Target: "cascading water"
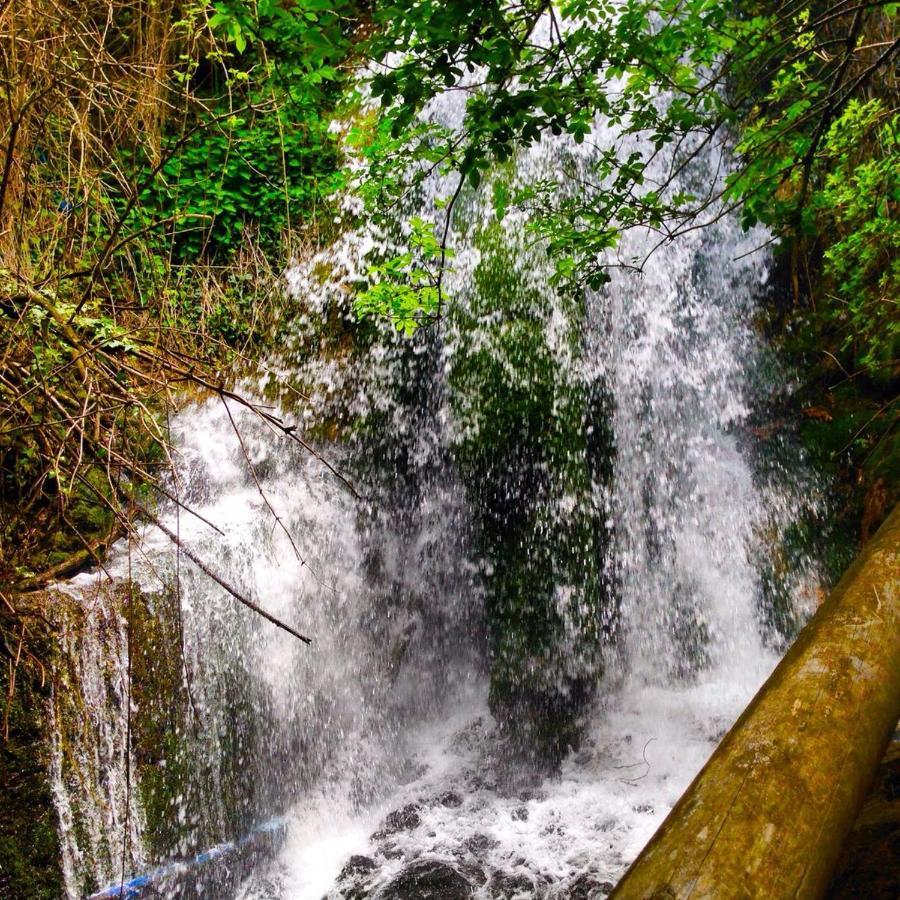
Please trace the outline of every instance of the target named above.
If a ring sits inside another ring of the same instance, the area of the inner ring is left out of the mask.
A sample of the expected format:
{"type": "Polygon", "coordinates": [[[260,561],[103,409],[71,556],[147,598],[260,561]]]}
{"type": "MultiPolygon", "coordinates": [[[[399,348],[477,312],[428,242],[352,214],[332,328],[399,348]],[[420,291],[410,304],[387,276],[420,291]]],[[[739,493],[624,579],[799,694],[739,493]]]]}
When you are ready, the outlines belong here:
{"type": "MultiPolygon", "coordinates": [[[[143,770],[164,773],[141,794],[170,825],[164,835],[140,832],[140,814],[130,816],[135,857],[184,856],[286,810],[290,827],[280,856],[244,880],[243,898],[402,897],[416,879],[435,879],[455,896],[602,896],[642,846],[776,661],[767,644],[759,569],[772,535],[796,514],[795,493],[755,464],[761,449],[746,423],[766,398],[752,311],[767,274],[759,235],[743,235],[730,217],[657,249],[638,275],[619,270],[605,289],[575,299],[550,287],[551,269],[515,213],[491,223],[486,188],[464,193],[452,227],[457,255],[445,285],[453,303],[444,322],[409,339],[354,323],[346,286],[360,280],[373,253],[387,252],[400,236],[350,229],[334,247],[287,272],[298,310],[294,335],[276,363],[280,379],[245,389],[280,401],[367,499],[359,502],[320,464],[246,412],[219,399],[189,405],[172,422],[177,466],[172,488],[198,516],[172,508],[160,514],[186,547],[264,608],[315,639],[309,648],[240,607],[151,526],[138,546],[120,549],[108,568],[113,581],[135,577],[151,617],[181,607],[174,639],[184,646],[169,682],[186,700],[173,734],[143,770]]],[[[599,121],[583,147],[549,136],[519,159],[513,179],[524,181],[576,172],[615,137],[599,121]]],[[[440,218],[438,200],[454,186],[434,176],[416,202],[418,215],[440,218]]],[[[619,250],[620,258],[645,257],[656,237],[634,233],[619,250]]],[[[709,148],[685,177],[712,179],[722,160],[709,148]]],[[[62,815],[67,860],[84,859],[83,839],[62,815]]],[[[459,101],[442,98],[429,113],[452,122],[459,101]]],[[[56,772],[58,807],[64,814],[74,789],[56,772]]],[[[119,875],[109,858],[92,863],[97,882],[119,875]]],[[[86,592],[99,576],[86,574],[67,589],[86,592]]],[[[113,797],[111,827],[123,819],[123,799],[113,797]]],[[[74,871],[67,880],[72,897],[82,889],[74,871]]]]}

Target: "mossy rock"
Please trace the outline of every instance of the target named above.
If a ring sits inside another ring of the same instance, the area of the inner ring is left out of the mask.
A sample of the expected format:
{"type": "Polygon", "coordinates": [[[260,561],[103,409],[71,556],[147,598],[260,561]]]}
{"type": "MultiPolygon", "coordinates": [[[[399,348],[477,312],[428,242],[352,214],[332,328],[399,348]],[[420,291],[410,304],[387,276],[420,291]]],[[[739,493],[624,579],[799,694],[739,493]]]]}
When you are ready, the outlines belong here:
{"type": "Polygon", "coordinates": [[[488,564],[484,577],[491,650],[491,706],[512,746],[539,761],[555,764],[570,747],[577,745],[581,719],[601,670],[606,625],[614,615],[605,564],[609,540],[602,511],[593,502],[594,488],[610,479],[613,451],[607,399],[601,386],[588,387],[578,373],[583,301],[529,286],[500,226],[490,226],[476,239],[483,254],[474,274],[473,296],[454,313],[459,342],[450,375],[451,401],[463,435],[455,449],[457,463],[479,518],[480,549],[488,564]],[[566,322],[564,333],[550,346],[548,322],[553,316],[566,322]]]}
{"type": "MultiPolygon", "coordinates": [[[[51,646],[47,626],[37,617],[30,614],[38,609],[20,610],[24,618],[15,620],[5,610],[0,616],[4,656],[0,670],[0,689],[8,702],[4,707],[3,732],[0,736],[0,896],[25,900],[57,900],[63,893],[56,817],[49,780],[48,704],[50,700],[50,684],[38,660],[48,665],[51,646]],[[22,622],[28,623],[28,644],[20,656],[16,636],[21,635],[22,622]],[[10,659],[16,658],[14,690],[9,691],[10,659]]],[[[37,606],[33,595],[28,604],[37,606]]]]}

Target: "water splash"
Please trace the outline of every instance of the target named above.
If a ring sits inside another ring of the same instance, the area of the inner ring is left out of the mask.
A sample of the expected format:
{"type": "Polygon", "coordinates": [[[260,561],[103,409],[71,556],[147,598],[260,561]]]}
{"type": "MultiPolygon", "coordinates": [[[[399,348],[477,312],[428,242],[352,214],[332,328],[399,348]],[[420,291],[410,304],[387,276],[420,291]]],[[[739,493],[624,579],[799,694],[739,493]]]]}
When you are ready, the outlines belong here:
{"type": "Polygon", "coordinates": [[[143,816],[137,793],[132,791],[127,773],[134,768],[134,754],[129,750],[127,705],[129,696],[127,627],[116,596],[105,590],[78,591],[70,585],[54,599],[55,614],[60,620],[57,670],[54,679],[55,688],[49,702],[50,784],[59,824],[62,874],[67,898],[84,897],[86,886],[111,880],[123,870],[139,870],[145,863],[142,841],[143,816]]]}
{"type": "MultiPolygon", "coordinates": [[[[327,831],[328,861],[318,862],[316,831],[335,809],[327,800],[295,810],[297,839],[267,883],[274,896],[313,898],[353,852],[371,855],[375,874],[338,881],[338,888],[375,895],[415,857],[478,868],[485,881],[476,894],[488,896],[503,879],[516,879],[527,895],[554,895],[581,882],[599,889],[619,878],[777,660],[764,642],[759,568],[773,538],[800,512],[808,482],[801,470],[763,474],[755,461],[763,451],[749,424],[766,401],[769,386],[761,373],[766,352],[752,322],[769,273],[761,233],[744,234],[731,216],[657,249],[657,234],[629,234],[618,251],[620,259],[646,259],[640,276],[618,270],[607,289],[587,295],[585,313],[551,286],[551,267],[525,234],[521,217],[512,214],[502,223],[501,240],[509,283],[538,299],[523,314],[536,320],[551,367],[557,408],[571,388],[609,398],[600,408],[607,418],[585,417],[585,434],[609,428],[616,450],[607,477],[592,477],[579,496],[556,493],[548,521],[550,529],[572,527],[571,511],[583,504],[611,533],[602,564],[616,590],[616,608],[602,610],[600,628],[615,636],[615,654],[607,653],[606,694],[599,697],[583,749],[566,760],[559,774],[536,787],[510,784],[497,726],[486,706],[486,688],[461,698],[406,737],[419,777],[394,788],[390,801],[374,805],[327,831]],[[413,809],[407,826],[387,836],[375,825],[389,810],[413,809]],[[443,804],[446,795],[458,794],[460,803],[443,804]]],[[[503,310],[482,294],[491,185],[467,196],[452,228],[457,257],[446,284],[456,307],[436,337],[420,338],[420,347],[437,345],[444,366],[431,375],[447,385],[428,425],[430,446],[455,448],[482,435],[477,396],[460,395],[453,367],[480,352],[493,356],[502,375],[521,385],[522,374],[505,354],[503,310]]],[[[363,228],[351,232],[321,258],[288,274],[295,292],[341,308],[343,286],[362,280],[367,258],[391,251],[392,238],[363,228]],[[329,279],[316,281],[326,259],[329,279]]],[[[548,136],[516,161],[518,184],[589,164],[591,151],[548,136]]],[[[366,360],[377,364],[357,382],[357,396],[384,403],[402,429],[403,407],[392,407],[390,385],[403,375],[397,343],[385,337],[366,360]]],[[[724,169],[721,149],[709,148],[683,177],[708,179],[724,169]]],[[[415,211],[437,217],[437,198],[451,193],[453,185],[433,178],[415,211]]],[[[599,120],[585,145],[609,146],[614,137],[599,120]]],[[[458,113],[452,98],[434,103],[429,113],[449,121],[458,113]]],[[[348,390],[348,373],[338,365],[328,369],[328,383],[348,390]]],[[[556,584],[563,611],[568,605],[568,581],[556,584]]],[[[469,508],[489,499],[467,492],[469,508]]],[[[489,586],[493,568],[481,565],[482,578],[489,586]]],[[[582,667],[575,650],[563,654],[582,667]]]]}
{"type": "MultiPolygon", "coordinates": [[[[278,861],[248,880],[243,896],[317,900],[350,884],[370,895],[380,890],[414,858],[445,860],[471,873],[480,896],[503,884],[546,897],[590,882],[598,892],[621,875],[776,661],[764,643],[759,568],[775,535],[798,513],[793,470],[774,474],[755,464],[762,450],[747,423],[767,399],[762,345],[751,321],[768,272],[760,234],[743,234],[731,217],[658,248],[652,232],[628,235],[617,259],[646,259],[641,274],[618,269],[606,288],[577,297],[552,287],[550,264],[516,211],[493,223],[489,185],[463,193],[451,235],[458,252],[445,286],[454,303],[445,322],[410,339],[354,323],[348,298],[371,260],[402,245],[403,228],[387,234],[364,223],[286,274],[298,308],[291,336],[272,365],[281,379],[244,387],[280,403],[368,498],[359,505],[324,468],[235,407],[241,441],[219,399],[192,404],[174,419],[178,495],[224,534],[183,511],[163,510],[165,521],[195,553],[266,609],[316,639],[311,649],[252,617],[186,560],[156,528],[147,528],[131,570],[146,595],[171,592],[177,570],[185,639],[184,669],[198,711],[191,746],[204,772],[204,791],[174,798],[182,855],[204,838],[229,839],[238,819],[289,809],[290,834],[278,861]],[[544,698],[576,695],[582,743],[551,776],[524,770],[505,742],[511,712],[496,700],[500,690],[520,678],[544,698]],[[538,620],[549,624],[537,649],[492,628],[506,596],[526,606],[524,633],[538,620]],[[335,883],[353,853],[367,855],[373,866],[335,883]],[[522,405],[518,420],[498,419],[512,398],[522,405]]],[[[548,136],[520,156],[512,177],[518,185],[550,176],[572,191],[563,171],[587,173],[593,155],[620,139],[599,119],[584,146],[548,136]]],[[[456,183],[434,176],[415,200],[415,213],[435,220],[456,183]]],[[[726,165],[721,148],[708,147],[682,179],[711,179],[726,165]]],[[[437,100],[426,113],[453,124],[460,100],[437,100]]],[[[127,574],[122,552],[109,565],[113,581],[127,574]]],[[[66,831],[67,789],[60,786],[58,805],[66,831]]],[[[72,588],[84,590],[98,576],[82,576],[72,588]]]]}

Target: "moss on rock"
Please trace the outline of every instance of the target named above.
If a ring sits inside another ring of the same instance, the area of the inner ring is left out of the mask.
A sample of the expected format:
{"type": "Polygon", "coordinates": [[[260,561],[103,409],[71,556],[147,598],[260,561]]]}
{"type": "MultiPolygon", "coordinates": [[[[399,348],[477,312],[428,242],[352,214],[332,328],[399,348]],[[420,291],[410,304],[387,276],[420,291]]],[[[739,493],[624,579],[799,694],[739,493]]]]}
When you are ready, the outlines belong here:
{"type": "Polygon", "coordinates": [[[0,614],[3,660],[0,669],[0,689],[4,698],[3,731],[0,735],[0,896],[25,900],[53,900],[62,896],[62,879],[56,817],[53,805],[49,774],[48,706],[50,700],[50,686],[44,665],[51,647],[47,626],[36,612],[22,604],[14,618],[5,610],[0,614]],[[24,636],[23,625],[27,632],[28,645],[20,647],[14,636],[24,636]]]}
{"type": "Polygon", "coordinates": [[[579,717],[591,699],[601,665],[604,626],[611,612],[604,564],[608,541],[598,495],[609,476],[612,450],[602,389],[588,389],[578,373],[583,302],[530,286],[499,225],[485,229],[477,240],[483,256],[475,271],[471,302],[455,311],[459,339],[450,376],[452,401],[461,431],[455,454],[479,517],[491,650],[491,707],[516,746],[541,760],[555,762],[578,740],[579,717]]]}

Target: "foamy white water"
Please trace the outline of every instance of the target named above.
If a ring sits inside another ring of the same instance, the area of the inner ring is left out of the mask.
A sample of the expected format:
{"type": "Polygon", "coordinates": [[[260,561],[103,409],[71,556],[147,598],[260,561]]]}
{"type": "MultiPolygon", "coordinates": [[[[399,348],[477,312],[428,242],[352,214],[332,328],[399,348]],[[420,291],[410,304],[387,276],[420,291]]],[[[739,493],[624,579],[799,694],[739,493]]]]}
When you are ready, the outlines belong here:
{"type": "MultiPolygon", "coordinates": [[[[367,501],[356,501],[325,467],[235,407],[243,447],[219,399],[184,408],[173,421],[178,469],[173,490],[223,534],[186,512],[164,511],[166,524],[221,576],[314,641],[309,648],[241,608],[150,526],[129,559],[124,546],[109,567],[114,580],[131,572],[150,593],[171,585],[178,567],[188,672],[203,729],[198,751],[215,784],[226,766],[229,727],[243,716],[256,727],[245,756],[255,815],[288,811],[289,833],[278,858],[254,873],[241,888],[244,900],[302,900],[377,895],[417,859],[451,862],[478,897],[558,896],[579,882],[598,897],[620,877],[776,663],[763,634],[759,565],[776,533],[797,514],[799,471],[766,475],[756,463],[760,450],[746,423],[767,391],[752,315],[768,273],[760,234],[744,235],[730,217],[656,250],[639,274],[617,270],[610,286],[586,296],[584,312],[553,287],[545,251],[531,246],[521,214],[510,213],[499,232],[503,258],[483,238],[490,221],[490,186],[464,195],[452,234],[457,256],[446,283],[455,310],[439,328],[408,341],[387,332],[360,352],[314,352],[328,321],[355,329],[346,287],[360,279],[373,252],[388,252],[403,239],[363,225],[287,275],[298,306],[295,334],[274,365],[309,397],[290,411],[302,428],[332,424],[344,440],[319,449],[356,480],[367,501]],[[580,744],[549,777],[511,756],[488,707],[490,659],[484,606],[497,563],[478,551],[478,522],[486,504],[516,499],[480,495],[459,473],[455,455],[480,438],[482,395],[456,374],[472,358],[491,358],[508,385],[534,391],[505,338],[514,325],[483,291],[484,265],[503,268],[516,290],[533,298],[524,318],[538,326],[556,415],[564,416],[573,393],[603,393],[610,400],[585,415],[584,435],[607,430],[613,447],[607,478],[592,472],[575,492],[565,473],[547,473],[547,537],[596,519],[611,536],[597,551],[615,601],[591,619],[577,577],[554,569],[556,602],[565,630],[560,638],[561,676],[591,680],[596,688],[580,744]],[[587,626],[604,631],[603,665],[583,650],[587,626]],[[364,867],[338,880],[353,856],[367,857],[364,867]]],[[[565,164],[587,173],[593,153],[619,139],[599,120],[584,146],[550,136],[520,156],[515,177],[520,182],[559,175],[565,164]]],[[[439,219],[439,199],[452,191],[454,181],[430,179],[413,212],[439,219]]],[[[719,150],[711,146],[684,178],[708,179],[723,168],[719,150]]],[[[658,236],[634,232],[617,252],[622,258],[645,257],[658,236]]],[[[449,124],[459,119],[459,99],[441,98],[428,113],[449,124]]],[[[228,818],[222,797],[213,795],[223,836],[228,818]]],[[[173,814],[191,822],[191,800],[184,798],[173,814]]],[[[68,858],[78,860],[77,838],[69,833],[68,858]]],[[[98,575],[77,578],[71,589],[85,589],[98,575]]],[[[61,812],[70,792],[58,784],[61,812]]]]}
{"type": "MultiPolygon", "coordinates": [[[[483,874],[472,879],[476,896],[556,896],[588,877],[596,892],[622,875],[778,660],[765,646],[760,616],[759,554],[762,532],[790,520],[798,501],[783,486],[762,483],[753,465],[753,439],[743,426],[758,403],[760,342],[751,324],[756,300],[767,279],[766,257],[746,254],[762,242],[759,234],[744,235],[731,218],[656,250],[640,275],[618,272],[603,293],[589,296],[587,321],[573,348],[571,323],[549,284],[551,272],[541,254],[530,247],[514,214],[503,225],[521,280],[549,300],[544,327],[562,382],[602,382],[613,399],[612,428],[616,450],[611,486],[595,484],[588,502],[605,511],[615,538],[609,561],[620,593],[616,661],[609,660],[584,744],[565,761],[559,773],[534,783],[509,771],[486,700],[487,686],[446,697],[431,717],[411,726],[396,747],[416,776],[396,783],[382,800],[347,818],[345,807],[299,803],[293,811],[293,835],[263,887],[252,883],[245,895],[318,899],[353,855],[364,855],[378,864],[362,881],[339,881],[332,896],[343,897],[349,888],[376,896],[415,859],[442,860],[483,874]],[[385,837],[385,816],[413,809],[407,825],[385,837]]],[[[474,302],[476,269],[484,255],[472,238],[489,218],[486,201],[469,197],[454,245],[458,254],[447,288],[458,304],[474,302]]],[[[559,172],[563,160],[586,168],[590,151],[549,137],[518,159],[517,177],[524,181],[559,172]]],[[[347,282],[357,279],[371,250],[391,242],[365,230],[352,233],[325,255],[347,282]]],[[[493,350],[489,312],[481,335],[459,334],[451,320],[443,329],[442,351],[448,370],[459,353],[493,350]]],[[[441,444],[472,433],[464,402],[462,420],[443,410],[441,444]]],[[[619,252],[622,258],[641,257],[657,242],[657,235],[630,234],[619,252]]],[[[430,214],[449,186],[435,180],[423,204],[430,214]]],[[[442,99],[431,113],[450,123],[460,110],[442,99]]],[[[309,268],[290,273],[295,291],[309,292],[309,268]]],[[[599,121],[587,144],[607,145],[612,138],[599,121]]],[[[713,151],[700,165],[713,172],[720,160],[713,151]]],[[[327,381],[342,383],[343,374],[330,369],[327,381]]],[[[389,348],[378,359],[390,366],[389,348]]]]}
{"type": "Polygon", "coordinates": [[[282,897],[304,900],[344,894],[330,891],[348,860],[360,853],[378,862],[377,875],[366,882],[363,896],[376,895],[413,860],[426,859],[473,866],[487,875],[484,885],[476,885],[474,897],[497,897],[498,876],[515,879],[524,896],[557,896],[588,875],[597,885],[614,884],[652,835],[752,695],[752,684],[766,676],[762,665],[739,683],[712,678],[688,687],[648,687],[644,682],[628,682],[599,712],[582,750],[567,760],[558,775],[517,790],[507,785],[491,717],[484,701],[471,697],[451,714],[424,725],[408,738],[407,751],[419,777],[393,787],[388,798],[361,813],[349,814],[334,797],[314,797],[293,809],[289,838],[277,863],[248,886],[243,898],[282,897]],[[390,812],[411,807],[416,809],[415,825],[385,839],[372,839],[390,812]]]}

